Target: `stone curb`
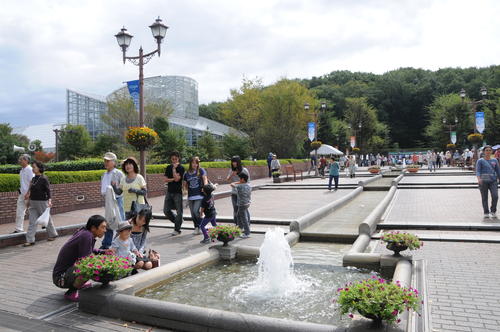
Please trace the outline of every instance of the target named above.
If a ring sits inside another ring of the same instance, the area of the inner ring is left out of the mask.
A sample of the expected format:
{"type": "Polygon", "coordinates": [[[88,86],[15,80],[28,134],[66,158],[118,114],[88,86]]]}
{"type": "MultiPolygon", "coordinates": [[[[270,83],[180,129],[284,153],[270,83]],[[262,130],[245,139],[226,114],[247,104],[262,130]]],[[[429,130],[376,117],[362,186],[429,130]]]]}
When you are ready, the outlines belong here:
{"type": "Polygon", "coordinates": [[[363,220],[359,226],[359,234],[366,234],[371,235],[376,230],[378,222],[379,222],[381,217],[394,196],[398,186],[391,186],[390,190],[384,198],[367,217],[363,220]]]}
{"type": "MultiPolygon", "coordinates": [[[[26,232],[19,233],[15,233],[7,234],[0,235],[0,248],[22,244],[26,242],[26,232]]],[[[86,226],[86,223],[82,223],[80,224],[75,224],[56,227],[57,233],[58,231],[59,236],[69,235],[73,233],[82,227],[86,226]]],[[[44,240],[48,238],[48,234],[46,230],[41,229],[36,231],[35,240],[38,241],[44,240]]]]}
{"type": "Polygon", "coordinates": [[[309,213],[290,223],[290,231],[296,231],[300,233],[304,229],[323,217],[344,205],[353,199],[363,191],[363,187],[359,186],[353,191],[347,195],[322,207],[319,208],[309,213]]]}
{"type": "Polygon", "coordinates": [[[358,182],[358,186],[364,187],[366,185],[377,180],[382,178],[383,176],[382,174],[378,174],[378,175],[373,176],[366,180],[362,180],[358,182]]]}

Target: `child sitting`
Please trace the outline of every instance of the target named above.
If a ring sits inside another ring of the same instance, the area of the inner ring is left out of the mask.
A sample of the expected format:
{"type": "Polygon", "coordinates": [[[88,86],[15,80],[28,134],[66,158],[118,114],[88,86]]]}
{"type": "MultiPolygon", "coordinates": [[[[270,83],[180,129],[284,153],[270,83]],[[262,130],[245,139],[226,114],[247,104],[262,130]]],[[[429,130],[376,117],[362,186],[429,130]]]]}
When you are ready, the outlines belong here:
{"type": "Polygon", "coordinates": [[[127,222],[121,222],[117,230],[118,234],[112,242],[111,247],[114,251],[115,255],[123,257],[128,258],[132,265],[134,265],[134,269],[140,269],[144,266],[144,261],[140,260],[138,262],[137,257],[143,258],[143,255],[136,248],[133,241],[130,236],[131,235],[132,225],[127,222]]]}
{"type": "Polygon", "coordinates": [[[240,181],[238,182],[231,183],[232,187],[236,188],[237,194],[237,205],[238,209],[237,212],[237,217],[238,225],[245,233],[239,237],[244,238],[250,238],[250,215],[248,210],[251,202],[251,195],[252,189],[248,183],[248,175],[242,172],[238,174],[240,181]]]}
{"type": "Polygon", "coordinates": [[[205,244],[210,243],[210,239],[207,231],[205,227],[209,222],[213,226],[217,226],[216,221],[216,210],[214,204],[214,199],[212,193],[216,188],[213,184],[209,183],[202,187],[203,198],[201,203],[200,216],[203,218],[200,224],[200,228],[203,234],[204,238],[200,243],[205,244]]]}

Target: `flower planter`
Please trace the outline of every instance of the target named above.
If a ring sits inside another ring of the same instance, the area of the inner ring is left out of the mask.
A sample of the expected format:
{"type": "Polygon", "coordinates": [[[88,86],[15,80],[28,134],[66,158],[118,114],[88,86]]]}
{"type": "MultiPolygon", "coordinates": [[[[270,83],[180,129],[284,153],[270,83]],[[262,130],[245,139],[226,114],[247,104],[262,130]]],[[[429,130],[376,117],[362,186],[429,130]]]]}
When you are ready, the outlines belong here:
{"type": "Polygon", "coordinates": [[[407,168],[408,172],[413,173],[417,173],[419,169],[417,168],[407,168]]]}
{"type": "Polygon", "coordinates": [[[278,177],[273,177],[273,183],[280,183],[284,182],[284,178],[278,177]]]}
{"type": "Polygon", "coordinates": [[[218,251],[219,251],[219,255],[222,260],[232,260],[236,258],[237,249],[235,246],[231,245],[226,245],[228,246],[221,246],[217,247],[218,251]]]}
{"type": "Polygon", "coordinates": [[[372,174],[376,174],[380,173],[380,169],[369,169],[368,171],[372,174]]]}
{"type": "Polygon", "coordinates": [[[387,249],[392,251],[394,252],[394,256],[401,256],[399,252],[404,251],[408,249],[408,246],[404,245],[400,244],[402,243],[393,242],[389,242],[386,247],[387,249]]]}

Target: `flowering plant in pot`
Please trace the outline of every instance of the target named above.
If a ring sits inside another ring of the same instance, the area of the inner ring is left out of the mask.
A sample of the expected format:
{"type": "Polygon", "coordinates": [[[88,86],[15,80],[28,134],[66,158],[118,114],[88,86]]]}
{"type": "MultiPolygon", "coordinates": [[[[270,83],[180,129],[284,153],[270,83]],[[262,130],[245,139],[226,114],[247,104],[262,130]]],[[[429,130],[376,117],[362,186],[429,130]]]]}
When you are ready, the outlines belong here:
{"type": "Polygon", "coordinates": [[[92,254],[78,260],[75,264],[74,274],[83,279],[88,280],[90,279],[106,284],[111,281],[120,279],[125,277],[132,271],[133,267],[131,263],[127,258],[110,255],[96,255],[92,254]]]}
{"type": "Polygon", "coordinates": [[[415,173],[419,171],[420,166],[418,165],[412,164],[414,165],[407,165],[406,168],[409,172],[415,173]]]}
{"type": "Polygon", "coordinates": [[[281,176],[281,172],[279,171],[276,171],[272,172],[272,177],[275,178],[279,178],[281,176]]]}
{"type": "Polygon", "coordinates": [[[398,256],[400,251],[403,251],[407,249],[414,250],[418,249],[423,246],[423,242],[415,235],[410,233],[406,233],[397,231],[387,233],[383,234],[380,238],[382,242],[387,243],[387,249],[394,251],[394,255],[398,256]]]}
{"type": "Polygon", "coordinates": [[[456,145],[454,144],[450,143],[446,145],[446,149],[449,150],[451,150],[456,148],[456,145]]]}
{"type": "Polygon", "coordinates": [[[353,318],[353,312],[357,312],[363,316],[373,320],[375,325],[380,326],[384,321],[390,324],[400,322],[398,315],[402,313],[406,310],[419,310],[420,304],[419,294],[417,290],[411,287],[407,288],[401,286],[400,282],[393,283],[381,278],[377,278],[376,276],[372,276],[372,278],[354,283],[349,283],[343,288],[336,289],[339,294],[337,301],[341,314],[345,314],[349,313],[349,317],[353,318]]]}
{"type": "Polygon", "coordinates": [[[152,146],[158,142],[159,138],[158,134],[154,130],[147,127],[129,127],[129,128],[126,134],[126,139],[129,144],[133,146],[138,150],[144,150],[152,146]]]}
{"type": "Polygon", "coordinates": [[[352,149],[352,153],[356,154],[360,153],[360,148],[356,147],[355,147],[353,148],[352,149]]]}
{"type": "Polygon", "coordinates": [[[232,225],[219,225],[210,229],[209,228],[208,233],[211,239],[216,239],[219,241],[223,242],[223,246],[227,246],[229,242],[233,240],[237,237],[242,233],[240,228],[238,226],[232,225]]]}
{"type": "Polygon", "coordinates": [[[373,174],[375,174],[379,173],[381,169],[380,166],[379,166],[373,165],[375,166],[370,166],[368,169],[369,172],[373,174]]]}
{"type": "Polygon", "coordinates": [[[467,137],[468,141],[473,144],[479,144],[483,142],[483,138],[484,138],[482,134],[476,133],[472,133],[474,134],[469,134],[467,137]]]}

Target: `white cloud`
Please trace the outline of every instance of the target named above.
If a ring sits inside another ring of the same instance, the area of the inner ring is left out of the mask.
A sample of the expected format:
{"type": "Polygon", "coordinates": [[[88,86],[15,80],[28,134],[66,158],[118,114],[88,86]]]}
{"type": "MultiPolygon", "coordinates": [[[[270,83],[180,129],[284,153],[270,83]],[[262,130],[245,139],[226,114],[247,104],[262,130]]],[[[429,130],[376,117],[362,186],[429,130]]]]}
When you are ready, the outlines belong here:
{"type": "MultiPolygon", "coordinates": [[[[104,95],[120,86],[122,82],[137,77],[137,68],[129,63],[124,66],[114,36],[124,24],[134,36],[129,54],[135,54],[141,43],[147,52],[156,46],[148,27],[159,14],[170,27],[160,58],[154,58],[145,68],[145,75],[184,75],[192,77],[199,82],[200,102],[226,99],[230,89],[239,86],[243,76],[262,77],[265,83],[270,83],[284,76],[304,78],[326,74],[334,70],[368,71],[378,73],[406,66],[434,69],[449,66],[485,66],[497,63],[500,53],[498,41],[500,2],[492,0],[466,1],[437,0],[411,1],[368,0],[354,1],[298,1],[237,1],[225,0],[203,1],[159,0],[144,2],[126,0],[54,1],[32,1],[3,2],[0,14],[0,76],[4,81],[4,87],[0,94],[0,121],[19,121],[13,112],[49,112],[53,118],[65,119],[64,88],[71,88],[104,95]]],[[[36,121],[36,115],[24,121],[36,121]]]]}

